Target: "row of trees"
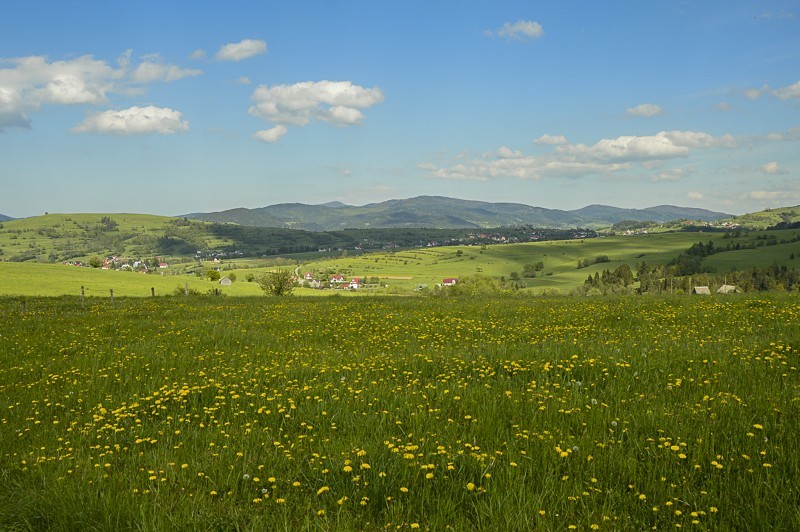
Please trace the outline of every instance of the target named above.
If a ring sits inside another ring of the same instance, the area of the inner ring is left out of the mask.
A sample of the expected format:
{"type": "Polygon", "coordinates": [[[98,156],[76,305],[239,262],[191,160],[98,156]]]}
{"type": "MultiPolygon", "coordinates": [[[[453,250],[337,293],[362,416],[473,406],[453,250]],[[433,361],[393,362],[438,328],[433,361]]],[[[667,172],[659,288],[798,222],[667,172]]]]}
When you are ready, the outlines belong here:
{"type": "Polygon", "coordinates": [[[590,276],[585,280],[584,285],[576,290],[576,294],[604,294],[633,292],[633,284],[638,280],[640,287],[636,290],[640,293],[677,292],[689,293],[696,286],[709,286],[713,292],[724,284],[734,285],[743,292],[776,290],[800,291],[800,270],[774,264],[765,268],[754,268],[717,275],[706,273],[698,273],[691,275],[677,275],[675,265],[650,265],[645,262],[637,264],[636,277],[627,265],[621,265],[613,270],[605,270],[590,276]]]}

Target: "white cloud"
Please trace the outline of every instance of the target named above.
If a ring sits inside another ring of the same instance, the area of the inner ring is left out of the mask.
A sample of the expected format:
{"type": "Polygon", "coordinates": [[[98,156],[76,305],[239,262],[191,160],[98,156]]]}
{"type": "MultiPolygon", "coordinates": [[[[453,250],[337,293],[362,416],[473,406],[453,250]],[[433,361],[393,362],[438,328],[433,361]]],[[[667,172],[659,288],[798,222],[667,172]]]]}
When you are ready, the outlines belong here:
{"type": "Polygon", "coordinates": [[[733,108],[732,107],[729,103],[725,102],[719,102],[713,107],[717,110],[725,112],[729,111],[733,108]]]}
{"type": "Polygon", "coordinates": [[[278,125],[274,127],[266,130],[261,130],[256,132],[253,137],[264,142],[270,143],[274,143],[276,142],[287,133],[287,128],[283,125],[278,125]]]}
{"type": "Polygon", "coordinates": [[[544,136],[534,141],[540,144],[549,143],[555,145],[549,153],[539,156],[530,156],[503,146],[496,150],[477,156],[457,156],[453,161],[438,164],[426,163],[418,166],[434,178],[453,179],[486,180],[504,178],[540,179],[546,177],[580,177],[618,173],[631,169],[635,164],[646,171],[651,181],[676,181],[689,174],[687,170],[675,169],[654,173],[653,169],[657,168],[670,159],[687,158],[696,150],[735,148],[747,144],[793,140],[800,136],[800,130],[790,130],[786,133],[775,133],[749,138],[728,135],[714,136],[704,132],[688,131],[664,131],[648,136],[621,136],[611,139],[601,139],[592,145],[578,144],[559,144],[553,141],[554,137],[544,136]]]}
{"type": "Polygon", "coordinates": [[[779,98],[785,100],[795,98],[800,98],[800,81],[798,81],[791,85],[784,87],[776,89],[772,92],[779,98]]]}
{"type": "Polygon", "coordinates": [[[264,40],[246,39],[236,43],[230,43],[222,46],[216,54],[215,57],[220,60],[229,61],[239,61],[267,52],[267,44],[264,40]]]}
{"type": "Polygon", "coordinates": [[[785,197],[785,192],[776,190],[771,191],[759,190],[755,190],[747,193],[747,197],[758,200],[774,200],[779,199],[785,197]]]}
{"type": "Polygon", "coordinates": [[[139,64],[131,73],[131,80],[136,83],[148,83],[156,81],[160,81],[169,82],[178,80],[186,77],[195,76],[202,74],[202,70],[192,69],[183,69],[175,65],[170,65],[157,62],[146,61],[139,64]]]}
{"type": "Polygon", "coordinates": [[[653,182],[670,181],[674,182],[679,180],[686,176],[689,172],[685,169],[679,168],[681,169],[675,169],[665,170],[651,176],[650,179],[653,182]]]}
{"type": "Polygon", "coordinates": [[[759,89],[745,89],[744,94],[747,98],[751,100],[755,100],[759,98],[763,92],[759,89]]]}
{"type": "Polygon", "coordinates": [[[199,75],[202,71],[185,69],[162,62],[157,55],[147,56],[134,67],[131,57],[132,53],[129,49],[118,57],[116,67],[87,55],[64,61],[49,61],[45,56],[32,56],[0,60],[0,127],[29,127],[28,113],[39,110],[45,104],[62,105],[105,104],[113,94],[130,94],[141,92],[146,84],[156,81],[170,82],[189,76],[199,75]]]}
{"type": "Polygon", "coordinates": [[[542,145],[558,145],[567,144],[568,142],[567,138],[563,135],[555,135],[543,134],[534,141],[535,144],[542,145]]]}
{"type": "Polygon", "coordinates": [[[539,38],[543,35],[543,28],[538,22],[534,21],[519,20],[513,23],[506,22],[502,27],[497,30],[488,30],[484,33],[490,37],[504,38],[510,40],[521,41],[539,38]]]}
{"type": "Polygon", "coordinates": [[[72,130],[73,132],[84,133],[88,132],[123,135],[152,133],[169,134],[188,130],[188,122],[181,119],[181,113],[168,108],[160,108],[152,106],[142,107],[135,106],[127,109],[106,111],[90,116],[72,130]]]}
{"type": "Polygon", "coordinates": [[[775,174],[779,173],[780,169],[778,163],[774,161],[765,164],[761,166],[761,172],[768,174],[775,174]]]}
{"type": "Polygon", "coordinates": [[[701,192],[697,191],[691,191],[686,194],[686,195],[689,199],[697,201],[703,200],[705,199],[705,195],[701,192]]]}
{"type": "Polygon", "coordinates": [[[202,49],[197,49],[191,53],[189,57],[194,60],[198,60],[205,59],[207,55],[206,51],[202,49]]]}
{"type": "Polygon", "coordinates": [[[651,117],[660,115],[664,112],[662,108],[658,105],[649,103],[645,103],[626,109],[626,113],[632,116],[643,117],[651,117]]]}
{"type": "Polygon", "coordinates": [[[259,117],[274,124],[303,126],[315,121],[324,121],[339,126],[348,126],[360,124],[364,116],[361,110],[368,108],[383,101],[384,96],[379,88],[366,88],[347,81],[325,81],[315,82],[302,82],[291,85],[259,86],[253,93],[251,97],[253,104],[248,111],[251,115],[259,117]]]}

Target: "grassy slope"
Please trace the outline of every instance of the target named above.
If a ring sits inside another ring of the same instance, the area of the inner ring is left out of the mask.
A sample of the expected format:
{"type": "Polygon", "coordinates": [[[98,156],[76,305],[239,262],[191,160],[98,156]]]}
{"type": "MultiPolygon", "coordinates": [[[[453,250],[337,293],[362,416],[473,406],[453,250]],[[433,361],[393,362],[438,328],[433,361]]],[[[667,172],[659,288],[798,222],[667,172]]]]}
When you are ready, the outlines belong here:
{"type": "MultiPolygon", "coordinates": [[[[523,279],[523,284],[535,292],[556,288],[564,294],[582,283],[588,276],[605,269],[611,270],[624,263],[635,269],[637,262],[667,263],[694,243],[713,241],[717,248],[738,244],[745,247],[765,236],[774,236],[777,241],[788,240],[798,234],[797,230],[765,232],[752,231],[740,237],[724,238],[724,233],[658,233],[647,235],[504,245],[421,248],[394,252],[381,252],[305,261],[300,268],[300,274],[309,271],[323,279],[332,273],[341,273],[347,276],[365,278],[377,277],[394,293],[408,293],[419,285],[434,286],[450,276],[460,278],[478,275],[509,279],[513,271],[522,274],[525,264],[544,263],[544,269],[535,279],[523,279]],[[577,269],[578,260],[592,259],[605,254],[612,261],[577,269]]],[[[231,287],[224,287],[194,276],[179,275],[181,269],[193,268],[192,262],[166,270],[163,276],[73,268],[58,264],[0,263],[0,295],[51,295],[80,294],[80,286],[85,286],[88,294],[106,296],[111,288],[119,295],[148,296],[153,286],[158,294],[168,293],[187,282],[202,293],[215,287],[230,295],[261,295],[257,284],[244,282],[248,273],[257,276],[276,267],[262,260],[239,260],[234,264],[226,263],[223,267],[232,267],[239,280],[231,287]]],[[[800,259],[791,260],[790,256],[800,257],[800,242],[718,253],[705,259],[704,264],[719,273],[756,266],[763,267],[775,263],[791,267],[800,265],[800,259]]],[[[46,246],[53,240],[39,233],[42,220],[20,220],[6,223],[0,233],[0,246],[6,247],[6,260],[14,246],[46,246]]],[[[139,231],[161,234],[166,226],[172,225],[169,218],[145,215],[114,214],[110,216],[118,223],[120,233],[139,231]]],[[[69,215],[51,214],[44,217],[56,229],[66,233],[79,225],[98,224],[101,215],[69,215]]],[[[285,261],[284,267],[294,269],[293,261],[285,261]]],[[[320,291],[301,291],[297,294],[320,294],[320,291]]],[[[218,265],[205,264],[206,268],[218,265]]]]}
{"type": "MultiPolygon", "coordinates": [[[[728,243],[746,245],[762,233],[754,233],[738,238],[723,238],[723,233],[661,233],[649,235],[535,243],[478,247],[447,247],[429,248],[389,253],[380,253],[311,262],[302,266],[302,271],[321,272],[338,272],[349,276],[378,277],[391,286],[406,290],[421,284],[432,286],[442,282],[443,278],[481,275],[498,278],[503,275],[508,279],[512,272],[522,273],[525,264],[543,262],[545,267],[539,277],[525,280],[527,286],[537,291],[548,288],[556,288],[564,293],[583,283],[587,276],[606,269],[613,269],[624,263],[635,269],[637,262],[666,263],[695,243],[713,241],[717,247],[725,247],[728,243]],[[607,255],[612,261],[578,269],[577,262],[582,259],[592,259],[600,255],[607,255]]],[[[800,257],[800,243],[791,243],[746,250],[724,252],[707,258],[708,264],[719,272],[729,271],[733,266],[739,269],[773,264],[792,266],[791,252],[800,257]]],[[[788,239],[797,231],[776,231],[768,233],[780,239],[788,239]]]]}
{"type": "MultiPolygon", "coordinates": [[[[23,253],[33,253],[38,261],[48,261],[48,257],[52,253],[58,256],[58,261],[68,256],[77,260],[87,260],[94,255],[106,255],[99,250],[94,251],[98,244],[96,235],[84,228],[87,226],[96,227],[104,216],[110,218],[118,224],[116,230],[103,233],[104,237],[120,239],[118,254],[144,258],[153,255],[153,240],[163,236],[168,228],[178,236],[189,231],[187,227],[179,227],[172,222],[176,219],[170,217],[142,214],[119,213],[109,214],[53,214],[4,222],[0,231],[0,248],[3,252],[2,259],[9,260],[23,253]]],[[[230,242],[205,236],[205,243],[211,248],[229,244],[230,242]]]]}
{"type": "Polygon", "coordinates": [[[761,229],[765,229],[783,221],[794,222],[800,221],[800,206],[786,207],[770,209],[753,213],[750,213],[730,218],[728,221],[739,224],[746,227],[761,229]]]}

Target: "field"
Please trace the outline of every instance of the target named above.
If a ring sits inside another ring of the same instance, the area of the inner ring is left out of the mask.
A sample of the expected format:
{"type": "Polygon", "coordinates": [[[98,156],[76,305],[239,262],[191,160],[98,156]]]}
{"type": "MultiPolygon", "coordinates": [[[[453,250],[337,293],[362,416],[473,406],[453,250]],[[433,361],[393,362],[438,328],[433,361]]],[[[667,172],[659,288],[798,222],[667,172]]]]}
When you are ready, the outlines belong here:
{"type": "Polygon", "coordinates": [[[79,297],[27,298],[24,311],[18,298],[0,298],[0,479],[0,528],[14,530],[267,530],[453,529],[458,530],[630,530],[687,528],[705,530],[800,530],[800,359],[800,308],[795,294],[743,294],[726,297],[527,298],[519,297],[448,300],[433,298],[177,298],[88,298],[84,307],[79,297]]]}
{"type": "MultiPolygon", "coordinates": [[[[85,287],[85,294],[106,297],[113,288],[115,295],[145,297],[155,289],[156,295],[165,295],[188,283],[190,288],[204,293],[214,289],[231,296],[262,295],[256,283],[244,282],[248,275],[259,276],[276,268],[296,269],[301,275],[308,271],[323,281],[336,274],[365,279],[378,279],[380,288],[369,288],[368,293],[411,294],[420,286],[433,287],[449,277],[459,278],[480,276],[511,279],[516,272],[519,285],[532,293],[555,291],[566,294],[583,283],[589,275],[626,264],[635,272],[638,262],[645,261],[651,264],[666,264],[697,242],[713,242],[717,248],[740,245],[743,249],[718,253],[705,258],[703,264],[721,275],[735,268],[767,267],[774,264],[791,268],[800,266],[800,241],[796,241],[798,230],[754,231],[736,237],[719,233],[661,233],[648,235],[481,246],[448,246],[354,254],[332,258],[316,257],[320,254],[303,254],[297,256],[224,260],[220,265],[205,261],[201,266],[189,258],[155,274],[144,275],[132,272],[99,270],[54,264],[0,262],[0,295],[19,296],[79,295],[81,286],[85,287]],[[202,268],[222,268],[221,275],[235,273],[238,280],[228,288],[184,272],[202,268]],[[540,263],[544,268],[533,278],[522,277],[525,266],[540,263]],[[577,262],[605,255],[609,261],[578,269],[577,262]]],[[[298,290],[298,295],[330,295],[330,291],[298,290]]]]}

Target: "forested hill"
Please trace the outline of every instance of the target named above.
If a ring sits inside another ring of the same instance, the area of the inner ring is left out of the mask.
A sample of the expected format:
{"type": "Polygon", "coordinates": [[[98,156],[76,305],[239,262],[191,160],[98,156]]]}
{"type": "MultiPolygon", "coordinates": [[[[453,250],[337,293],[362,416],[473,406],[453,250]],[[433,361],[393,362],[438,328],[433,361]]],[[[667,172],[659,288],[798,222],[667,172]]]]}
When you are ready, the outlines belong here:
{"type": "Polygon", "coordinates": [[[629,209],[600,205],[593,205],[570,211],[537,207],[514,203],[494,203],[433,196],[422,196],[409,199],[392,200],[360,206],[351,206],[336,202],[319,205],[288,203],[253,209],[240,208],[210,213],[195,213],[184,215],[189,218],[206,221],[260,227],[278,227],[319,231],[330,231],[352,228],[483,228],[523,225],[552,228],[605,227],[624,220],[647,221],[662,223],[680,219],[687,219],[707,222],[726,218],[731,215],[702,209],[664,205],[642,209],[629,209]]]}

